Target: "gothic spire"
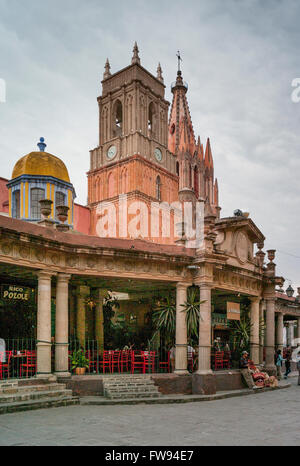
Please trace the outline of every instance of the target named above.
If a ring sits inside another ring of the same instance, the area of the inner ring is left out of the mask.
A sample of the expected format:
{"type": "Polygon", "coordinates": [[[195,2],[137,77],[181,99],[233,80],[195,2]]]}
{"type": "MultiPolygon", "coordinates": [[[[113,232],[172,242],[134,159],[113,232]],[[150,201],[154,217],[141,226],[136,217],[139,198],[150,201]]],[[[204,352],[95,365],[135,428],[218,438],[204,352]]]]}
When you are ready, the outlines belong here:
{"type": "MultiPolygon", "coordinates": [[[[187,84],[183,82],[181,69],[178,69],[176,82],[172,84],[173,99],[169,123],[169,150],[176,154],[180,151],[189,152],[194,155],[196,148],[196,144],[192,121],[186,95],[188,89],[187,84]],[[181,138],[183,126],[184,128],[184,138],[181,138]]],[[[180,67],[180,54],[178,60],[180,67]]]]}
{"type": "Polygon", "coordinates": [[[137,43],[138,42],[135,42],[133,50],[132,65],[137,64],[139,64],[140,65],[141,63],[139,55],[139,49],[137,43]]]}
{"type": "Polygon", "coordinates": [[[103,78],[104,80],[110,77],[111,76],[110,67],[111,69],[108,57],[105,64],[105,71],[103,75],[103,78]]]}
{"type": "Polygon", "coordinates": [[[158,64],[157,73],[157,79],[161,82],[163,83],[164,81],[162,74],[162,69],[160,63],[158,64]]]}

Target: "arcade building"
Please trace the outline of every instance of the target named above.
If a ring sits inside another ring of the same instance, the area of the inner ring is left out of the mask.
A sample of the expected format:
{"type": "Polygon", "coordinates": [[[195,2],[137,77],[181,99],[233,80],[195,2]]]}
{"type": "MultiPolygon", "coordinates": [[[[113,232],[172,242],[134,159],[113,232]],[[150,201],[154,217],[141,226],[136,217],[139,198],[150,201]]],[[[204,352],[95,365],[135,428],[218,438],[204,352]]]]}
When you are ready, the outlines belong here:
{"type": "MultiPolygon", "coordinates": [[[[0,178],[0,337],[7,341],[32,340],[36,351],[36,377],[70,377],[69,350],[72,340],[85,347],[87,341],[94,341],[99,355],[109,348],[105,333],[104,309],[108,294],[117,301],[114,323],[139,330],[144,329],[144,343],[151,339],[147,331],[154,302],[172,295],[175,305],[175,375],[194,378],[195,393],[215,393],[217,385],[212,355],[215,348],[233,345],[231,321],[240,321],[242,309],[246,308],[250,321],[250,353],[255,364],[264,364],[269,373],[275,373],[274,354],[276,348],[283,349],[285,328],[285,345],[297,346],[297,338],[300,344],[300,288],[297,297],[283,291],[284,278],[276,276],[275,250],[264,251],[264,235],[247,214],[237,210],[232,217],[221,218],[218,183],[214,175],[214,164],[210,139],[205,144],[195,135],[187,98],[188,90],[179,65],[176,80],[172,85],[173,100],[171,106],[165,99],[165,86],[160,63],[155,76],[142,66],[138,48],[135,43],[131,64],[114,74],[107,59],[102,84],[102,95],[98,97],[99,117],[99,145],[90,152],[90,164],[88,174],[88,201],[86,207],[75,203],[76,193],[63,159],[47,152],[44,138],[39,139],[38,150],[21,157],[13,169],[11,180],[0,178]],[[192,377],[188,369],[188,346],[191,342],[183,309],[191,289],[197,290],[201,304],[197,341],[192,344],[197,348],[197,364],[192,377]],[[188,230],[197,236],[197,215],[200,210],[202,214],[202,229],[201,244],[191,241],[188,230]]],[[[137,348],[142,339],[134,341],[134,331],[127,341],[137,348]]]]}

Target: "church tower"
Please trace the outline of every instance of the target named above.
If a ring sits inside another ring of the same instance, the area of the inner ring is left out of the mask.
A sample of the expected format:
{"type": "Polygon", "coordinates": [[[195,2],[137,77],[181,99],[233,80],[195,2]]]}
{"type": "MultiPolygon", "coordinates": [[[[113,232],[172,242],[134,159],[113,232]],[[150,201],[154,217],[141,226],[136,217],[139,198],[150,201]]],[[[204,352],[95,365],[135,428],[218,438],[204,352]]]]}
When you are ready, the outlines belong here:
{"type": "MultiPolygon", "coordinates": [[[[140,202],[148,204],[150,213],[150,204],[154,202],[166,202],[170,204],[178,199],[178,174],[176,170],[176,156],[168,149],[168,114],[169,104],[165,99],[165,87],[160,64],[157,69],[157,75],[153,76],[149,71],[142,67],[137,44],[135,42],[131,65],[111,75],[110,61],[106,61],[102,84],[102,95],[98,98],[99,114],[99,146],[90,152],[90,170],[88,174],[88,203],[91,210],[91,234],[97,234],[97,223],[99,219],[99,203],[107,202],[114,203],[118,211],[119,199],[120,194],[127,194],[127,203],[140,202]]],[[[147,227],[147,234],[141,235],[150,240],[151,222],[150,215],[147,227]]],[[[116,237],[124,237],[124,230],[121,235],[119,225],[116,225],[116,237]]]]}
{"type": "Polygon", "coordinates": [[[168,146],[170,151],[176,155],[177,171],[179,178],[179,199],[183,202],[190,202],[194,203],[198,200],[205,200],[206,213],[215,215],[219,218],[218,193],[218,184],[214,177],[214,166],[212,153],[209,138],[207,141],[205,152],[202,144],[200,138],[196,141],[188,103],[186,95],[188,90],[188,85],[183,80],[180,68],[180,55],[178,55],[178,69],[176,81],[172,85],[173,99],[169,121],[169,127],[168,146]]]}

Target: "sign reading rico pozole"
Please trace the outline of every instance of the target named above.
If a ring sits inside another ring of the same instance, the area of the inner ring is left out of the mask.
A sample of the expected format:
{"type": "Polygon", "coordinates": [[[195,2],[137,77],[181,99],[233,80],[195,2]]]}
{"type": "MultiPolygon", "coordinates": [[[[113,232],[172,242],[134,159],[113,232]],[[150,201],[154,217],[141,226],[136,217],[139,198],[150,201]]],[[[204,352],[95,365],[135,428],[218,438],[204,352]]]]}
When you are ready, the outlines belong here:
{"type": "Polygon", "coordinates": [[[17,285],[1,285],[1,299],[8,301],[29,301],[32,292],[31,288],[25,287],[21,287],[17,285]]]}

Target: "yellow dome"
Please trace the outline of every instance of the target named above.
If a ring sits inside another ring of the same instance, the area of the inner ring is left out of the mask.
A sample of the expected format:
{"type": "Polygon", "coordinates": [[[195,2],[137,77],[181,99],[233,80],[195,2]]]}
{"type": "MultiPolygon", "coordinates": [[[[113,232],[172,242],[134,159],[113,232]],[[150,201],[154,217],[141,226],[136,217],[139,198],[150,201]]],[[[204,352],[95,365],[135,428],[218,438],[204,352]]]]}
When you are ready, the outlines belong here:
{"type": "Polygon", "coordinates": [[[12,179],[14,179],[22,175],[50,176],[64,181],[70,183],[68,171],[65,165],[60,159],[53,155],[45,152],[39,151],[41,152],[32,152],[25,156],[20,159],[16,164],[13,170],[12,179]]]}

